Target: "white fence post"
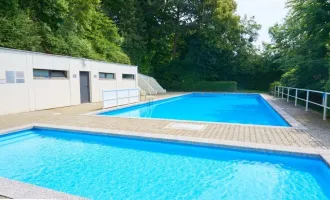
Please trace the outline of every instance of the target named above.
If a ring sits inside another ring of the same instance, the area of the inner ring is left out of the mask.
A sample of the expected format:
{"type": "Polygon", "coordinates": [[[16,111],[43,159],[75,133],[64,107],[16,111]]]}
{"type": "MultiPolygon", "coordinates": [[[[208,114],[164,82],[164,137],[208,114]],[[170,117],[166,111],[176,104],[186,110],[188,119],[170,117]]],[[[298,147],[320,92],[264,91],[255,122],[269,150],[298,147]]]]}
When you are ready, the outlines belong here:
{"type": "Polygon", "coordinates": [[[324,108],[323,113],[323,120],[326,120],[327,114],[327,94],[325,93],[323,93],[323,104],[324,108]]]}
{"type": "Polygon", "coordinates": [[[287,88],[288,92],[287,90],[287,102],[289,102],[290,88],[287,88]]]}
{"type": "Polygon", "coordinates": [[[284,87],[282,87],[282,99],[285,97],[283,96],[284,94],[284,87]]]}
{"type": "Polygon", "coordinates": [[[282,86],[279,86],[278,89],[278,96],[277,96],[279,99],[280,95],[280,87],[282,86]]]}
{"type": "Polygon", "coordinates": [[[128,103],[131,103],[131,92],[129,88],[128,91],[128,103]]]}
{"type": "Polygon", "coordinates": [[[309,95],[309,91],[307,89],[307,93],[306,96],[307,94],[306,101],[306,109],[304,110],[308,111],[308,107],[309,95]]]}
{"type": "Polygon", "coordinates": [[[276,85],[274,88],[274,96],[276,99],[276,85]]]}
{"type": "Polygon", "coordinates": [[[297,101],[298,93],[298,89],[296,89],[295,96],[295,106],[297,106],[297,101]]]}
{"type": "Polygon", "coordinates": [[[116,90],[116,99],[117,105],[116,106],[120,105],[119,104],[118,95],[118,90],[116,90]]]}

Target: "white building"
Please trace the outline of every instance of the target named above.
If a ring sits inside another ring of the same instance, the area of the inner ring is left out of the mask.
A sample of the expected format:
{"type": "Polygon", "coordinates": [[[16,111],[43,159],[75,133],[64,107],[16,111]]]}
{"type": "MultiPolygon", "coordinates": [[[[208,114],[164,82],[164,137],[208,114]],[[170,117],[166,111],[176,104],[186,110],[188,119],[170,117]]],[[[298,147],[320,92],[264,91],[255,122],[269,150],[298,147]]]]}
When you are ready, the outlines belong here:
{"type": "Polygon", "coordinates": [[[137,66],[133,66],[113,63],[104,62],[86,59],[63,56],[52,55],[4,48],[0,48],[0,115],[39,110],[60,107],[75,105],[82,103],[94,102],[98,102],[102,101],[102,90],[131,89],[138,88],[137,79],[137,66]]]}

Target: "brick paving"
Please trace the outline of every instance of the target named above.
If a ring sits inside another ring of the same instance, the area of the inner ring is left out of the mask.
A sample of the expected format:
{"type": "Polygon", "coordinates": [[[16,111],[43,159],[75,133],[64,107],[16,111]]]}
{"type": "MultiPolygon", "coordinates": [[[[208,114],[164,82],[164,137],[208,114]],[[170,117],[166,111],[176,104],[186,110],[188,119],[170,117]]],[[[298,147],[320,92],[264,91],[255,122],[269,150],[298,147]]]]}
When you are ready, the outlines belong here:
{"type": "MultiPolygon", "coordinates": [[[[82,114],[99,110],[102,108],[101,103],[93,103],[61,108],[52,109],[27,113],[23,113],[11,115],[0,116],[0,130],[33,123],[37,123],[68,126],[92,128],[96,128],[147,133],[166,134],[214,139],[235,141],[284,146],[330,149],[330,124],[329,120],[323,121],[321,115],[313,111],[305,112],[302,106],[295,107],[292,103],[288,103],[283,100],[269,97],[271,101],[284,110],[290,115],[307,128],[306,130],[300,130],[292,128],[269,127],[263,126],[239,125],[208,123],[194,123],[208,125],[205,129],[201,131],[174,129],[164,128],[174,121],[166,120],[144,119],[121,118],[113,117],[105,117],[90,115],[80,115],[82,114]]],[[[162,98],[179,94],[180,93],[169,93],[165,95],[158,95],[153,98],[162,98]]]]}

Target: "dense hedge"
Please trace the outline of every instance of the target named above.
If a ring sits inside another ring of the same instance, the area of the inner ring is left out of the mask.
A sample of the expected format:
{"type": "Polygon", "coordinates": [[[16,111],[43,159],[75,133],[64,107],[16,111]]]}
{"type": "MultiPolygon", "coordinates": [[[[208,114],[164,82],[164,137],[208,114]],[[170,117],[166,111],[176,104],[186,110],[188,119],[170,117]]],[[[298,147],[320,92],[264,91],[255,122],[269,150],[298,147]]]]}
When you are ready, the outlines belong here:
{"type": "Polygon", "coordinates": [[[185,91],[226,91],[233,92],[237,91],[237,82],[231,81],[198,81],[200,82],[186,83],[182,83],[180,88],[185,91]]]}

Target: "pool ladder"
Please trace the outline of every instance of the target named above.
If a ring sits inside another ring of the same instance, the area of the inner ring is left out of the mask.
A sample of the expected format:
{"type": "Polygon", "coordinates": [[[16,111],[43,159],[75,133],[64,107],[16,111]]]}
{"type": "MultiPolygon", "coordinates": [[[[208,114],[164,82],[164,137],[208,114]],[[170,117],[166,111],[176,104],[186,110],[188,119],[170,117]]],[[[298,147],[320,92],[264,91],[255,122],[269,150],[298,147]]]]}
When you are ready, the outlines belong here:
{"type": "Polygon", "coordinates": [[[153,105],[153,100],[154,102],[153,98],[152,98],[148,100],[148,104],[149,106],[153,105]]]}
{"type": "Polygon", "coordinates": [[[146,90],[143,90],[145,97],[145,101],[147,101],[148,105],[152,105],[154,100],[154,98],[151,93],[149,89],[149,96],[146,90]]]}

